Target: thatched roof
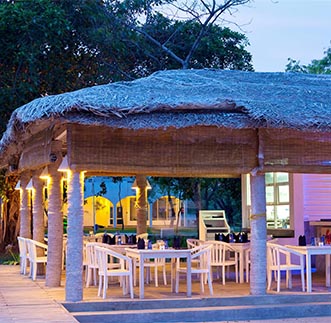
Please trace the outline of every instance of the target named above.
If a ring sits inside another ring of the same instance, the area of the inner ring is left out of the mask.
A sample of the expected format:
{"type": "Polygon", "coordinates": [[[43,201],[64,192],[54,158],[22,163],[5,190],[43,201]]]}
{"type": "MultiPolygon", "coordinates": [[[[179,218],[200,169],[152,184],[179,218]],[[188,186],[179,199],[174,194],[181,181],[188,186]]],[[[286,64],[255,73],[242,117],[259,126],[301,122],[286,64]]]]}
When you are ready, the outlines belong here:
{"type": "Polygon", "coordinates": [[[137,129],[145,128],[150,129],[173,127],[178,128],[199,125],[233,128],[285,128],[318,132],[331,132],[331,76],[287,73],[267,73],[215,70],[172,70],[154,73],[153,75],[130,82],[120,82],[87,88],[72,92],[39,98],[15,110],[11,118],[7,129],[0,143],[0,160],[8,146],[19,142],[34,132],[32,127],[49,127],[55,121],[94,125],[106,125],[111,127],[137,129]]]}

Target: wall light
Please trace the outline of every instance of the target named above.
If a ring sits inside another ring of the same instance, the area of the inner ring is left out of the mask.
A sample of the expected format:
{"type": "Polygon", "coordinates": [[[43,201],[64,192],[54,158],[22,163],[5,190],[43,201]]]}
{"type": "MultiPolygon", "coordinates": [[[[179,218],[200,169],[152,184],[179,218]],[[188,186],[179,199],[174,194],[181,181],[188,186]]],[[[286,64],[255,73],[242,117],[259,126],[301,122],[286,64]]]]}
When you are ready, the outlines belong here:
{"type": "Polygon", "coordinates": [[[70,171],[70,169],[68,163],[67,156],[65,156],[62,161],[58,169],[59,172],[66,172],[70,171]]]}
{"type": "MultiPolygon", "coordinates": [[[[138,188],[137,182],[136,179],[135,179],[131,187],[132,189],[137,190],[138,188]]],[[[146,189],[148,190],[152,189],[152,188],[148,180],[146,180],[146,189]]]]}
{"type": "Polygon", "coordinates": [[[28,190],[32,190],[34,188],[33,185],[32,178],[31,178],[27,185],[25,189],[28,190]]]}
{"type": "Polygon", "coordinates": [[[19,180],[16,185],[14,189],[16,190],[20,190],[21,189],[21,185],[20,180],[19,180]]]}
{"type": "Polygon", "coordinates": [[[46,180],[49,180],[50,176],[47,165],[43,170],[40,176],[39,175],[40,179],[46,180]]]}

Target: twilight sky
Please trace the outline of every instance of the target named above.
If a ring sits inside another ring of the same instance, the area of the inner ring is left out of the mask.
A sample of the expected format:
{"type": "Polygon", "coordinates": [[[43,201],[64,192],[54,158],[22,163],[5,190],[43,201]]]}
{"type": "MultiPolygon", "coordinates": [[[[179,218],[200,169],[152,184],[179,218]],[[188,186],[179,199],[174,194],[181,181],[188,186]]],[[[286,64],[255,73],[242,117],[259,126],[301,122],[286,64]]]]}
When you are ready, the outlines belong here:
{"type": "Polygon", "coordinates": [[[321,59],[324,55],[324,51],[331,46],[331,0],[254,0],[251,4],[238,7],[239,11],[232,18],[228,18],[242,26],[240,31],[235,25],[228,25],[231,29],[239,31],[247,36],[251,45],[248,49],[253,54],[253,64],[256,71],[261,72],[284,72],[289,57],[300,61],[300,64],[308,64],[314,59],[321,59]]]}

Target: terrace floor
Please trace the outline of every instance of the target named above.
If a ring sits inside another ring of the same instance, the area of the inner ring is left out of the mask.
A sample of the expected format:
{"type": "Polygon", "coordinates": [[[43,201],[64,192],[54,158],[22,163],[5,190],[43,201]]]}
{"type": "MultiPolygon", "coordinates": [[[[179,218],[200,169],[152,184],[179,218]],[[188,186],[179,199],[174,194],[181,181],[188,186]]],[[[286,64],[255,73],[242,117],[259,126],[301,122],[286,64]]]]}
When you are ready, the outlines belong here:
{"type": "MultiPolygon", "coordinates": [[[[0,322],[9,323],[37,323],[41,322],[62,323],[73,323],[78,321],[61,305],[65,302],[64,275],[62,287],[52,288],[45,287],[45,281],[44,277],[38,277],[35,282],[26,276],[19,275],[19,266],[10,266],[0,265],[0,322]]],[[[198,279],[193,279],[192,286],[192,299],[215,298],[222,298],[250,296],[249,283],[238,284],[231,280],[231,276],[224,286],[216,278],[213,282],[214,295],[210,296],[207,286],[203,295],[200,294],[198,279]]],[[[164,286],[161,281],[159,287],[155,287],[153,282],[149,285],[145,285],[145,299],[183,299],[187,298],[185,292],[185,279],[180,285],[180,294],[171,293],[170,285],[164,286]]],[[[126,301],[139,302],[138,293],[138,287],[134,287],[135,299],[131,300],[128,296],[122,296],[122,290],[114,280],[109,287],[106,301],[126,301]]],[[[324,276],[314,272],[313,277],[313,293],[310,295],[319,295],[321,294],[330,295],[331,288],[324,286],[324,276]]],[[[308,293],[302,293],[300,283],[299,275],[293,275],[293,288],[289,291],[285,286],[284,279],[282,280],[281,295],[300,295],[308,293]]],[[[97,287],[93,286],[88,288],[84,288],[84,298],[83,302],[103,302],[104,300],[97,296],[97,287]]],[[[313,320],[316,322],[331,322],[331,317],[316,317],[310,318],[271,320],[269,322],[310,322],[313,320]]],[[[275,292],[276,285],[274,282],[272,290],[266,294],[279,294],[275,292]]],[[[255,321],[250,320],[250,322],[259,322],[255,321]]],[[[265,319],[260,322],[266,322],[265,319]]]]}

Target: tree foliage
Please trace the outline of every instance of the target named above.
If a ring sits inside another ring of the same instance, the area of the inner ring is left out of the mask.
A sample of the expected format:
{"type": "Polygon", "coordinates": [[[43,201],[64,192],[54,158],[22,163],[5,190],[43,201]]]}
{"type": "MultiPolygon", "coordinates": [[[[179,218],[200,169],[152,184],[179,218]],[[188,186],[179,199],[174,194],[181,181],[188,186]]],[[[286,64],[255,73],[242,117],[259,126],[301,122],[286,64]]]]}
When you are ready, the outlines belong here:
{"type": "Polygon", "coordinates": [[[228,221],[231,227],[236,227],[240,229],[242,221],[241,214],[241,178],[217,178],[215,179],[203,179],[203,184],[202,182],[201,189],[202,209],[211,210],[209,209],[224,210],[228,221]]]}
{"type": "Polygon", "coordinates": [[[16,239],[19,229],[17,225],[19,217],[19,203],[20,195],[19,191],[13,190],[17,182],[17,177],[12,177],[8,178],[6,175],[5,170],[0,170],[0,208],[3,202],[2,211],[2,217],[0,225],[0,251],[5,246],[11,243],[16,239]]]}
{"type": "Polygon", "coordinates": [[[124,11],[128,8],[133,11],[129,14],[125,22],[128,26],[142,35],[152,44],[157,47],[178,63],[184,69],[189,68],[194,60],[197,50],[201,45],[202,41],[217,22],[224,21],[223,15],[226,13],[231,14],[237,10],[237,7],[251,2],[251,0],[198,0],[194,1],[158,0],[124,0],[121,7],[124,11]],[[164,21],[163,16],[177,23],[171,30],[169,36],[164,39],[164,33],[155,35],[153,26],[158,22],[160,18],[164,21]],[[172,48],[173,39],[183,36],[183,43],[186,50],[181,53],[172,48]]]}
{"type": "MultiPolygon", "coordinates": [[[[37,97],[71,91],[89,86],[121,80],[128,80],[147,75],[162,69],[172,69],[185,67],[200,68],[207,67],[252,70],[250,53],[244,48],[249,45],[247,38],[243,35],[217,25],[211,20],[205,25],[204,11],[189,19],[182,19],[178,17],[169,18],[165,13],[151,11],[155,8],[164,8],[169,5],[179,5],[175,2],[159,0],[155,1],[137,0],[118,1],[86,0],[14,0],[0,2],[0,42],[2,51],[0,53],[0,134],[5,130],[5,126],[13,110],[37,97]]],[[[250,0],[228,0],[223,3],[227,11],[232,5],[236,6],[250,0]]],[[[187,2],[183,8],[192,15],[189,11],[187,2]]]]}
{"type": "MultiPolygon", "coordinates": [[[[1,76],[0,80],[1,120],[6,121],[13,110],[37,97],[49,94],[54,94],[72,90],[95,83],[95,76],[98,75],[95,50],[82,45],[75,28],[74,21],[70,21],[67,13],[58,5],[53,5],[48,0],[38,0],[29,2],[19,1],[0,4],[0,39],[1,43],[0,62],[1,76]]],[[[4,129],[5,124],[1,123],[1,133],[4,129]]]]}
{"type": "Polygon", "coordinates": [[[192,200],[195,205],[197,220],[199,209],[210,210],[216,209],[219,210],[225,210],[226,215],[230,225],[233,227],[241,228],[241,182],[240,178],[178,178],[156,177],[151,177],[150,180],[152,187],[157,185],[160,189],[162,193],[170,198],[173,194],[183,200],[192,200]]]}
{"type": "MultiPolygon", "coordinates": [[[[242,34],[232,31],[228,28],[223,28],[215,24],[208,29],[200,40],[200,44],[190,56],[190,62],[185,64],[191,68],[215,68],[228,69],[253,70],[251,63],[251,54],[244,49],[249,45],[247,38],[242,34]]],[[[191,50],[191,48],[200,29],[200,25],[196,22],[190,22],[174,21],[162,16],[156,16],[154,20],[144,29],[146,33],[163,44],[167,43],[167,49],[172,52],[176,53],[176,57],[186,57],[191,50]],[[159,25],[159,29],[154,27],[159,25]]],[[[165,54],[164,50],[152,43],[146,38],[142,47],[145,53],[142,57],[145,61],[141,61],[139,65],[145,67],[148,72],[164,69],[179,69],[183,68],[183,62],[170,55],[165,54]]]]}
{"type": "MultiPolygon", "coordinates": [[[[216,23],[224,13],[231,12],[241,5],[252,0],[199,0],[195,1],[149,0],[0,0],[0,135],[4,131],[12,111],[38,97],[71,91],[90,86],[121,80],[131,80],[164,69],[193,68],[214,68],[252,70],[251,55],[246,49],[249,44],[247,38],[242,34],[235,32],[216,23]]],[[[0,193],[5,197],[3,211],[7,223],[17,223],[17,210],[14,201],[17,195],[12,189],[15,179],[11,179],[9,184],[4,177],[0,180],[0,193]]],[[[181,179],[177,184],[181,189],[184,198],[191,196],[196,202],[199,210],[201,179],[195,179],[190,181],[181,179]]],[[[2,238],[9,241],[18,229],[17,224],[15,229],[4,229],[2,238]]]]}
{"type": "Polygon", "coordinates": [[[300,65],[300,61],[295,60],[290,58],[287,60],[289,61],[287,65],[286,66],[286,71],[289,72],[309,73],[312,74],[331,74],[331,47],[324,52],[325,56],[321,59],[320,60],[316,59],[312,60],[310,64],[306,65],[300,65]]]}

